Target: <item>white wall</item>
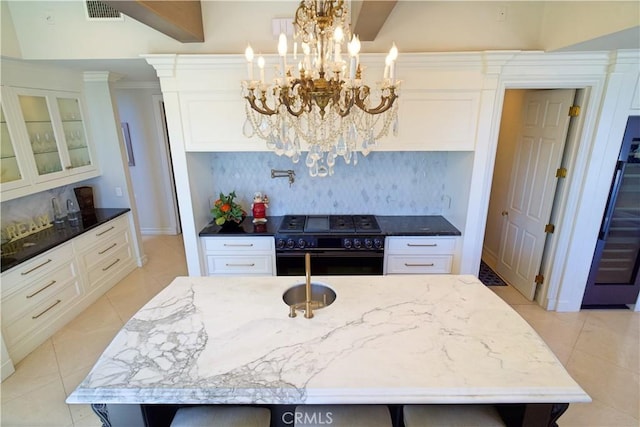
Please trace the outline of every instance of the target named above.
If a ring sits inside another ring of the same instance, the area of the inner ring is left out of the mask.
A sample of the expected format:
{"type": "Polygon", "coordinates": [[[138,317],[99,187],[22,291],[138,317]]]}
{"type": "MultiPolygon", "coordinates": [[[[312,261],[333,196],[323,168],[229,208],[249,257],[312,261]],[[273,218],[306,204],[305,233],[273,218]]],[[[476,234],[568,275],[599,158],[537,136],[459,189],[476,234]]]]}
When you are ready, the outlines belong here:
{"type": "Polygon", "coordinates": [[[640,2],[634,1],[621,2],[617,1],[598,1],[582,2],[564,1],[549,1],[544,3],[544,13],[540,30],[540,46],[549,51],[555,50],[626,29],[640,26],[640,2]]]}
{"type": "Polygon", "coordinates": [[[134,165],[128,166],[142,234],[177,234],[177,221],[174,212],[173,189],[168,161],[166,154],[167,149],[165,141],[160,133],[165,128],[159,115],[161,91],[158,83],[148,85],[116,84],[115,96],[117,101],[120,121],[128,123],[133,153],[134,165]]]}

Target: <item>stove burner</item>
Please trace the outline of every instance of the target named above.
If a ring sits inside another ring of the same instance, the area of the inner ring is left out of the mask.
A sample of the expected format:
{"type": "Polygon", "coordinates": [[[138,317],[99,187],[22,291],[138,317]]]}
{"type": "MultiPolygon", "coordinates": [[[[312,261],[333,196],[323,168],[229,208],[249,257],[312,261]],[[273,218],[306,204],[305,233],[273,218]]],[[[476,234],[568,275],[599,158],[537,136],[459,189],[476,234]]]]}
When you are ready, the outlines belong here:
{"type": "Polygon", "coordinates": [[[283,219],[278,231],[281,232],[302,232],[304,229],[306,218],[306,216],[292,215],[286,215],[283,219]]]}
{"type": "Polygon", "coordinates": [[[370,215],[354,215],[353,219],[355,226],[356,232],[360,232],[375,233],[382,232],[374,216],[370,215]]]}

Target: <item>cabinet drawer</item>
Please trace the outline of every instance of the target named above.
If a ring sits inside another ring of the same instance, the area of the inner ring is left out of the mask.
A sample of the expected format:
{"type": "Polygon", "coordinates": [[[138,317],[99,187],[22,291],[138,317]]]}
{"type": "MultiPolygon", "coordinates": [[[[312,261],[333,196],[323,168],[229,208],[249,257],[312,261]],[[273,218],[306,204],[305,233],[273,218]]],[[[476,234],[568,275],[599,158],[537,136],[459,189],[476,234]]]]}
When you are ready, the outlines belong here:
{"type": "Polygon", "coordinates": [[[109,239],[118,234],[125,232],[128,228],[128,215],[123,215],[106,223],[92,230],[88,231],[74,240],[74,245],[79,251],[83,251],[102,240],[109,239]]]}
{"type": "Polygon", "coordinates": [[[90,268],[104,259],[111,257],[112,254],[120,250],[121,248],[129,246],[130,239],[128,234],[126,231],[113,235],[111,239],[105,240],[101,240],[96,244],[87,249],[86,250],[83,255],[84,265],[90,268]]]}
{"type": "Polygon", "coordinates": [[[385,250],[390,253],[397,254],[453,254],[455,247],[455,238],[441,237],[388,237],[386,243],[385,250]]]}
{"type": "Polygon", "coordinates": [[[447,274],[451,272],[452,259],[452,255],[409,256],[390,255],[387,260],[387,274],[447,274]]]}
{"type": "Polygon", "coordinates": [[[128,264],[128,262],[132,257],[131,246],[127,245],[122,247],[114,252],[112,252],[107,256],[101,258],[98,263],[91,268],[88,272],[89,285],[93,286],[96,282],[100,281],[106,277],[116,273],[124,266],[128,264]]]}
{"type": "Polygon", "coordinates": [[[273,275],[273,257],[269,255],[227,256],[211,256],[207,256],[208,272],[209,275],[273,275]]]}
{"type": "Polygon", "coordinates": [[[59,246],[47,252],[17,266],[7,271],[2,274],[2,295],[8,295],[14,289],[22,287],[60,267],[73,258],[73,252],[71,244],[67,243],[59,246]]]}
{"type": "Polygon", "coordinates": [[[240,238],[213,237],[209,238],[203,238],[204,244],[204,248],[206,252],[219,251],[227,252],[234,251],[270,251],[274,250],[275,246],[273,237],[242,237],[240,238]]]}
{"type": "Polygon", "coordinates": [[[80,287],[77,281],[74,281],[59,292],[34,307],[25,314],[17,319],[12,323],[3,327],[3,337],[6,343],[9,347],[34,330],[34,329],[44,327],[57,318],[60,313],[80,296],[80,287]]]}
{"type": "Polygon", "coordinates": [[[49,299],[58,292],[72,280],[77,280],[77,271],[76,264],[70,261],[50,273],[31,282],[28,286],[20,287],[14,294],[7,298],[2,298],[2,323],[9,322],[17,317],[22,313],[27,312],[49,299]]]}

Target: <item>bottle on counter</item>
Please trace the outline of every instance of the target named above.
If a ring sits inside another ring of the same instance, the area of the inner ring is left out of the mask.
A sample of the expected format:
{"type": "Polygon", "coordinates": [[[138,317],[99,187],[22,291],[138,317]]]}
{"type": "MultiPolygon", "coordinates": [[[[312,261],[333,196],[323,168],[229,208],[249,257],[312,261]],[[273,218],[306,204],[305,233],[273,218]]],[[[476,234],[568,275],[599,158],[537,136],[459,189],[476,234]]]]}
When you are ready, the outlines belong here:
{"type": "Polygon", "coordinates": [[[67,218],[57,198],[53,196],[52,200],[53,218],[54,226],[57,228],[64,228],[64,223],[67,218]]]}
{"type": "Polygon", "coordinates": [[[80,225],[81,214],[77,205],[73,200],[67,199],[67,213],[69,223],[72,227],[76,227],[80,225]]]}

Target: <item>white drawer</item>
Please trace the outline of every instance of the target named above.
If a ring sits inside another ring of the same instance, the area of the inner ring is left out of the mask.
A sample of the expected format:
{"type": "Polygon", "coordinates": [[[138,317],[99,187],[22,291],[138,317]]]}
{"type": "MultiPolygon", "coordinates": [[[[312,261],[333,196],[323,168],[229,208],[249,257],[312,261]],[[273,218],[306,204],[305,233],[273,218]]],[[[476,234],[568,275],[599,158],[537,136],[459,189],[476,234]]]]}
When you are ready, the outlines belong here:
{"type": "Polygon", "coordinates": [[[128,228],[128,215],[122,215],[94,229],[88,231],[75,239],[74,240],[74,244],[77,249],[82,252],[91,246],[103,240],[109,239],[118,234],[125,232],[128,228]]]}
{"type": "Polygon", "coordinates": [[[453,254],[455,249],[455,238],[449,237],[388,237],[385,244],[385,251],[394,254],[453,254]]]}
{"type": "Polygon", "coordinates": [[[120,248],[114,252],[110,252],[109,255],[101,258],[98,263],[93,266],[88,272],[89,285],[92,286],[99,281],[103,280],[104,278],[120,271],[122,267],[127,265],[129,261],[132,257],[131,246],[127,245],[120,248]]]}
{"type": "Polygon", "coordinates": [[[439,255],[417,256],[390,255],[387,259],[387,274],[447,274],[451,272],[452,259],[453,255],[439,255]]]}
{"type": "Polygon", "coordinates": [[[227,252],[232,251],[252,251],[256,252],[261,251],[270,251],[274,250],[275,246],[273,237],[203,237],[204,248],[206,252],[219,251],[227,252]]]}
{"type": "Polygon", "coordinates": [[[241,255],[225,256],[221,255],[215,256],[207,256],[208,275],[273,275],[273,256],[269,255],[255,255],[239,256],[241,255]]]}
{"type": "Polygon", "coordinates": [[[28,286],[32,280],[36,280],[45,275],[58,268],[73,258],[73,252],[71,242],[57,247],[49,251],[2,273],[2,293],[3,297],[10,294],[12,290],[19,287],[28,286]]]}
{"type": "Polygon", "coordinates": [[[80,295],[80,287],[77,281],[74,281],[63,289],[33,308],[10,324],[3,326],[3,337],[6,343],[9,347],[15,343],[35,329],[43,327],[55,320],[64,309],[75,301],[80,295]]]}
{"type": "Polygon", "coordinates": [[[72,280],[77,280],[77,270],[75,262],[69,261],[60,267],[43,277],[40,277],[33,281],[27,286],[17,288],[17,291],[9,297],[2,299],[2,323],[9,322],[17,317],[21,314],[32,309],[50,298],[58,292],[72,280]]]}
{"type": "Polygon", "coordinates": [[[130,246],[130,241],[128,232],[126,230],[113,235],[110,239],[106,240],[99,239],[98,243],[86,249],[83,255],[84,264],[88,269],[105,259],[111,257],[112,254],[124,247],[130,246]]]}

